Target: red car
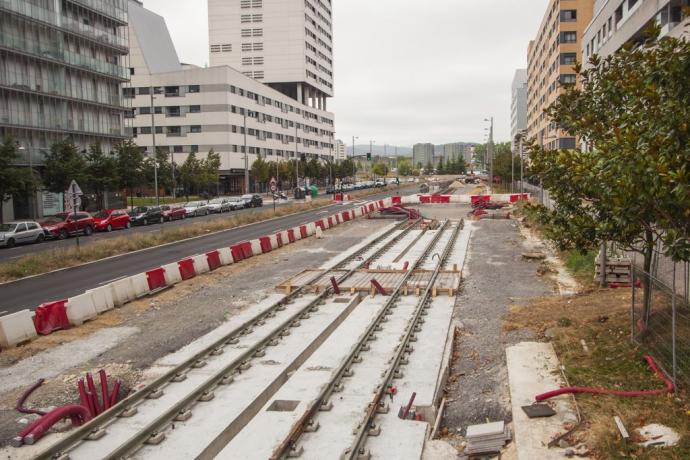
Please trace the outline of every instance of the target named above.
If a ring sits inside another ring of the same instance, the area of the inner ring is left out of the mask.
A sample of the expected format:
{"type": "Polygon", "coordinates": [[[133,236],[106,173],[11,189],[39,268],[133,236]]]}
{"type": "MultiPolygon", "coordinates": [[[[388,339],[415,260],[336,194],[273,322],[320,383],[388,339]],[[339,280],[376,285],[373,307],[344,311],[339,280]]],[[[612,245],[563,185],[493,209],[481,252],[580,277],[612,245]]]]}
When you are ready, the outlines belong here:
{"type": "Polygon", "coordinates": [[[169,221],[181,219],[186,219],[186,210],[182,207],[172,207],[168,205],[162,205],[161,209],[164,220],[169,221]]]}
{"type": "Polygon", "coordinates": [[[109,232],[115,229],[127,229],[131,227],[130,216],[126,211],[112,209],[108,210],[103,210],[95,214],[94,215],[95,231],[105,231],[109,232]]]}
{"type": "Polygon", "coordinates": [[[92,235],[95,225],[94,220],[92,216],[85,212],[70,213],[62,212],[55,215],[44,218],[40,223],[43,228],[47,238],[54,238],[65,239],[70,236],[82,233],[87,236],[92,235]]]}

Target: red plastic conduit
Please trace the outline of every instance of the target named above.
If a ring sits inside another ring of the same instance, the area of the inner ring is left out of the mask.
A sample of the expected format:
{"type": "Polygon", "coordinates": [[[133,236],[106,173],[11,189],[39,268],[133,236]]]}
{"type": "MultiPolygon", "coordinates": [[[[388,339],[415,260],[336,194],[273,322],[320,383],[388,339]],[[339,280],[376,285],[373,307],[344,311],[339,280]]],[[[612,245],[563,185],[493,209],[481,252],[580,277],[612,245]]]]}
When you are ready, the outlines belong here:
{"type": "Polygon", "coordinates": [[[45,415],[46,412],[34,409],[26,408],[25,409],[24,405],[29,396],[39,387],[44,383],[44,378],[40,378],[35,384],[25,391],[21,397],[18,401],[15,407],[17,411],[26,414],[30,414],[45,415]]]}
{"type": "Polygon", "coordinates": [[[91,419],[88,409],[80,405],[68,405],[54,409],[32,423],[23,430],[14,438],[13,443],[16,447],[22,444],[33,444],[44,436],[44,435],[50,428],[61,420],[68,417],[71,419],[73,426],[80,426],[91,419]]]}
{"type": "Polygon", "coordinates": [[[564,394],[578,394],[582,393],[610,395],[625,397],[639,397],[661,395],[667,393],[673,392],[675,388],[674,383],[663,374],[658,368],[653,358],[649,355],[644,355],[644,358],[659,379],[663,380],[665,384],[665,388],[656,390],[626,391],[612,390],[599,388],[581,387],[566,387],[551,391],[535,396],[536,401],[539,402],[564,394]]]}

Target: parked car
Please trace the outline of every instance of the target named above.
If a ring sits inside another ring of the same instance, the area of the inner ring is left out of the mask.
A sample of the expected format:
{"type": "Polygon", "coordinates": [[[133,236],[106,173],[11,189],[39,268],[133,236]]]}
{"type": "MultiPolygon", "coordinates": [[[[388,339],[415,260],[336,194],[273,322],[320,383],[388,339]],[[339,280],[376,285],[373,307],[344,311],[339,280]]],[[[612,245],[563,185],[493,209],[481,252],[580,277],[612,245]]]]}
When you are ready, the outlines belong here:
{"type": "Polygon", "coordinates": [[[132,225],[148,225],[152,223],[164,223],[164,217],[161,208],[158,206],[141,206],[135,208],[129,213],[132,225]]]}
{"type": "Polygon", "coordinates": [[[376,179],[375,183],[374,181],[374,186],[378,188],[379,187],[385,187],[386,185],[383,179],[376,179]]]}
{"type": "Polygon", "coordinates": [[[45,217],[40,223],[43,228],[46,238],[52,238],[65,239],[72,235],[83,234],[87,236],[91,235],[94,231],[95,223],[93,217],[89,214],[85,212],[77,212],[76,214],[71,212],[62,212],[54,215],[45,217]]]}
{"type": "Polygon", "coordinates": [[[186,218],[186,210],[182,207],[173,207],[169,205],[161,205],[161,211],[163,215],[165,221],[169,221],[182,219],[186,218]]]}
{"type": "Polygon", "coordinates": [[[242,195],[241,199],[245,202],[245,206],[246,208],[255,207],[259,207],[263,206],[263,200],[261,196],[257,194],[245,194],[247,195],[242,195]]]}
{"type": "Polygon", "coordinates": [[[1,224],[0,225],[0,247],[6,247],[11,248],[18,244],[39,243],[45,240],[45,236],[44,231],[38,223],[33,221],[15,221],[1,224]]]}
{"type": "Polygon", "coordinates": [[[93,215],[94,221],[94,231],[105,231],[110,232],[115,229],[127,229],[131,227],[131,220],[129,214],[123,210],[109,209],[111,210],[103,210],[93,215]]]}
{"type": "Polygon", "coordinates": [[[227,198],[218,197],[209,201],[208,206],[209,212],[220,213],[227,212],[231,210],[231,204],[227,198]]]}
{"type": "Polygon", "coordinates": [[[187,216],[189,217],[204,216],[209,214],[209,210],[207,204],[201,201],[197,201],[195,202],[189,202],[184,204],[184,208],[187,216]]]}
{"type": "Polygon", "coordinates": [[[231,210],[235,210],[242,209],[245,207],[245,202],[241,197],[235,196],[236,197],[231,197],[227,198],[228,201],[231,208],[231,210]]]}

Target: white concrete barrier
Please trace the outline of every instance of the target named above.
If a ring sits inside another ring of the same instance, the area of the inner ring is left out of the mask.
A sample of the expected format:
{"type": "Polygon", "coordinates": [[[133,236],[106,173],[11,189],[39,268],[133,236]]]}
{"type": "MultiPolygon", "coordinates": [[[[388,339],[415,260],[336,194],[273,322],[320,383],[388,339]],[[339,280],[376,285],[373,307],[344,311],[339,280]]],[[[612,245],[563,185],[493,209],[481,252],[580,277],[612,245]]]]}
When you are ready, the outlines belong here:
{"type": "Polygon", "coordinates": [[[170,286],[178,283],[182,281],[182,278],[180,272],[178,262],[173,263],[169,264],[160,267],[164,269],[164,273],[166,284],[170,286]]]}
{"type": "Polygon", "coordinates": [[[297,241],[301,239],[301,233],[299,225],[298,227],[293,227],[293,232],[295,240],[297,241]]]}
{"type": "Polygon", "coordinates": [[[207,254],[201,254],[192,257],[194,264],[196,274],[198,275],[211,271],[208,263],[207,254]]]}
{"type": "Polygon", "coordinates": [[[112,291],[108,286],[103,286],[86,291],[86,293],[91,295],[93,300],[93,304],[96,310],[99,314],[109,310],[113,309],[115,305],[113,296],[112,291]]]}
{"type": "Polygon", "coordinates": [[[107,286],[110,286],[115,306],[120,306],[125,304],[136,298],[136,296],[132,282],[131,277],[127,277],[113,282],[107,286]]]}
{"type": "Polygon", "coordinates": [[[260,239],[255,239],[250,241],[251,246],[253,254],[256,256],[256,255],[260,255],[263,253],[261,245],[260,239]]]}
{"type": "Polygon", "coordinates": [[[130,277],[132,284],[135,296],[135,298],[138,298],[149,293],[150,289],[148,283],[148,279],[145,273],[141,273],[130,277]]]}
{"type": "Polygon", "coordinates": [[[69,298],[65,306],[67,317],[71,325],[78,326],[82,324],[86,321],[96,317],[98,313],[94,305],[92,295],[89,293],[85,293],[69,298]]]}
{"type": "Polygon", "coordinates": [[[289,236],[287,231],[283,231],[279,233],[281,234],[281,240],[283,245],[287,245],[290,244],[289,236]]]}
{"type": "Polygon", "coordinates": [[[13,346],[38,336],[33,322],[33,315],[30,310],[26,309],[0,317],[0,347],[4,348],[13,346]]]}
{"type": "Polygon", "coordinates": [[[316,227],[315,223],[311,222],[311,223],[306,224],[307,228],[307,234],[310,236],[314,235],[316,231],[316,227]]]}
{"type": "Polygon", "coordinates": [[[231,250],[228,246],[223,248],[219,248],[218,251],[222,266],[223,265],[228,265],[234,263],[234,259],[233,259],[231,250]]]}
{"type": "Polygon", "coordinates": [[[273,234],[268,236],[270,237],[269,238],[271,245],[272,250],[274,250],[278,249],[277,235],[273,234]]]}

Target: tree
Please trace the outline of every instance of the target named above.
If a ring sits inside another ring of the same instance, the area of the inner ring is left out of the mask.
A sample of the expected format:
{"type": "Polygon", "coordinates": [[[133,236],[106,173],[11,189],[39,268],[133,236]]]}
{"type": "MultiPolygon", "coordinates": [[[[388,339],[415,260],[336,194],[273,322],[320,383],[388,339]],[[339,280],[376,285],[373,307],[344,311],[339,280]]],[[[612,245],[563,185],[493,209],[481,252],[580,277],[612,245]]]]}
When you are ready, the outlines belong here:
{"type": "Polygon", "coordinates": [[[23,168],[16,166],[19,155],[16,142],[12,137],[9,136],[4,138],[2,145],[0,145],[0,223],[3,223],[3,209],[4,203],[10,199],[12,195],[25,192],[27,188],[33,189],[37,182],[32,172],[27,168],[23,168]]]}
{"type": "Polygon", "coordinates": [[[487,144],[480,144],[475,146],[473,161],[475,165],[481,166],[482,169],[488,169],[488,165],[486,163],[487,144]]]}
{"type": "Polygon", "coordinates": [[[262,184],[267,183],[270,178],[271,170],[270,164],[259,155],[258,155],[256,160],[252,164],[250,170],[250,176],[254,179],[255,183],[262,184]]]}
{"type": "Polygon", "coordinates": [[[167,191],[171,191],[174,185],[172,174],[172,169],[173,167],[170,161],[170,155],[168,151],[158,148],[157,149],[154,157],[148,156],[143,161],[142,168],[144,179],[144,183],[154,188],[157,177],[158,185],[159,189],[163,189],[167,191]],[[157,165],[157,173],[155,170],[157,165]]]}
{"type": "Polygon", "coordinates": [[[207,188],[207,190],[210,194],[217,193],[219,184],[219,171],[221,163],[220,154],[211,149],[208,153],[206,158],[200,162],[200,176],[199,180],[201,184],[207,188]],[[212,193],[210,188],[214,189],[212,193]],[[215,184],[215,188],[211,186],[215,184]]]}
{"type": "Polygon", "coordinates": [[[442,155],[439,159],[439,163],[437,167],[437,170],[439,174],[445,174],[446,169],[445,168],[444,163],[444,159],[442,155]]]}
{"type": "Polygon", "coordinates": [[[386,164],[382,162],[378,162],[372,166],[372,171],[375,175],[383,177],[385,177],[388,173],[389,168],[388,168],[387,164],[386,164]]]}
{"type": "Polygon", "coordinates": [[[507,142],[503,143],[494,144],[493,173],[494,177],[499,177],[502,183],[510,183],[512,178],[519,178],[520,172],[519,157],[514,159],[510,143],[507,142]],[[511,168],[513,168],[513,173],[511,176],[511,168]]]}
{"type": "Polygon", "coordinates": [[[97,207],[102,210],[105,206],[104,201],[105,194],[107,190],[113,190],[117,188],[120,181],[117,172],[117,162],[114,156],[105,154],[102,150],[100,144],[95,143],[90,146],[86,156],[86,187],[96,195],[97,207]]]}
{"type": "Polygon", "coordinates": [[[87,177],[87,163],[84,157],[77,149],[70,137],[63,140],[55,142],[51,147],[45,158],[43,176],[43,183],[46,189],[55,193],[61,193],[67,190],[72,180],[74,180],[78,183],[85,184],[87,177]]]}
{"type": "Polygon", "coordinates": [[[412,174],[412,166],[410,160],[409,160],[405,158],[399,158],[398,161],[398,173],[399,175],[408,176],[412,174]]]}
{"type": "Polygon", "coordinates": [[[196,158],[196,154],[192,152],[188,156],[184,163],[179,168],[179,179],[184,191],[186,199],[189,200],[189,195],[199,188],[201,176],[201,162],[196,158]]]}
{"type": "Polygon", "coordinates": [[[432,163],[430,162],[428,162],[425,168],[425,173],[428,174],[432,174],[434,169],[432,163]]]}
{"type": "Polygon", "coordinates": [[[119,185],[121,189],[126,189],[131,201],[132,208],[133,204],[134,189],[142,184],[144,179],[143,169],[144,159],[143,152],[130,138],[117,146],[116,149],[117,156],[116,163],[116,172],[119,179],[119,185]]]}
{"type": "MultiPolygon", "coordinates": [[[[554,153],[530,145],[532,167],[557,204],[555,210],[538,209],[550,237],[562,248],[592,249],[602,242],[611,241],[644,254],[644,270],[649,273],[656,241],[662,240],[665,254],[677,261],[690,259],[690,241],[687,234],[690,229],[690,118],[690,43],[673,38],[654,41],[651,33],[647,42],[639,48],[625,47],[605,60],[593,55],[590,68],[584,71],[579,64],[575,69],[582,83],[581,89],[570,85],[548,110],[550,119],[572,135],[577,136],[588,148],[582,151],[565,149],[554,153]]],[[[644,305],[649,308],[649,280],[644,280],[644,305]]]]}

